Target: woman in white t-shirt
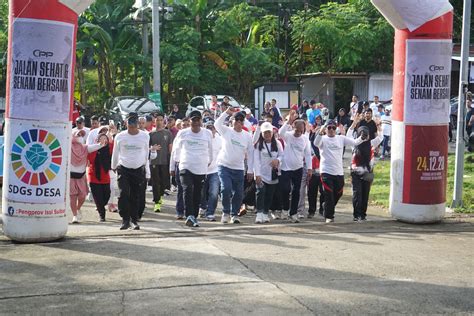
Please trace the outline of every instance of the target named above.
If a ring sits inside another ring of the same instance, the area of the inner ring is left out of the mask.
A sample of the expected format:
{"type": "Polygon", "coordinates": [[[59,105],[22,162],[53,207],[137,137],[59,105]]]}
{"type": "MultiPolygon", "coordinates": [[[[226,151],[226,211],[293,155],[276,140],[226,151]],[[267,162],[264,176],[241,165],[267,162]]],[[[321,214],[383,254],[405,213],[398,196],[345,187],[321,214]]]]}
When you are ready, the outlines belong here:
{"type": "Polygon", "coordinates": [[[255,223],[260,224],[269,222],[269,209],[272,202],[275,191],[278,185],[279,168],[283,154],[283,149],[281,143],[277,141],[273,134],[273,127],[270,123],[266,122],[262,124],[260,130],[261,132],[258,140],[255,145],[255,149],[253,153],[254,157],[254,172],[256,184],[256,207],[257,213],[255,223]]]}

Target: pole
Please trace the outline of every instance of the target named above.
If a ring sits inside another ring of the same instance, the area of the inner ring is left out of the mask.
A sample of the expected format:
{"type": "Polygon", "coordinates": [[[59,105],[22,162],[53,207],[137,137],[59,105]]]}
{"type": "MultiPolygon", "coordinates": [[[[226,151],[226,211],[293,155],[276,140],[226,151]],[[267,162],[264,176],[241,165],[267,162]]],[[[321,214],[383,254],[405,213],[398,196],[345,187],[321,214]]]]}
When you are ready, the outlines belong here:
{"type": "Polygon", "coordinates": [[[464,138],[464,124],[466,92],[468,84],[468,74],[467,72],[468,68],[469,46],[470,31],[471,9],[471,0],[464,0],[462,32],[461,53],[459,88],[458,95],[459,95],[457,128],[455,172],[452,208],[462,207],[463,203],[462,198],[463,175],[464,169],[464,153],[465,149],[464,138]]]}
{"type": "MultiPolygon", "coordinates": [[[[143,8],[145,5],[145,0],[142,0],[142,10],[141,14],[142,30],[142,45],[143,53],[144,57],[147,57],[149,52],[148,30],[148,25],[145,19],[145,11],[143,8]]],[[[150,91],[150,84],[146,69],[146,64],[144,61],[143,68],[143,90],[145,97],[150,91]]]]}
{"type": "Polygon", "coordinates": [[[159,15],[159,0],[152,0],[152,25],[153,31],[152,29],[153,35],[153,92],[161,92],[160,71],[160,48],[159,15]]]}

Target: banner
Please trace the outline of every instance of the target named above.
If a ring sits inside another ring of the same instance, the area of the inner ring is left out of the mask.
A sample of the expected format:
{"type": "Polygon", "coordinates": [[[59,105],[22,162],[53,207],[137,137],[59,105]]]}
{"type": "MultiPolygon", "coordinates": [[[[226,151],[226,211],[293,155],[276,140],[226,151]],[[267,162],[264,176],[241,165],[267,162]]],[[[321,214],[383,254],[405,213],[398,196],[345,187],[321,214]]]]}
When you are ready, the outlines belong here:
{"type": "Polygon", "coordinates": [[[66,210],[63,203],[57,204],[32,204],[18,203],[10,201],[4,199],[2,203],[5,203],[6,207],[3,208],[6,213],[5,215],[10,217],[27,218],[42,218],[65,217],[66,215],[66,210]]]}
{"type": "Polygon", "coordinates": [[[69,153],[64,151],[69,147],[70,137],[67,132],[67,123],[45,124],[28,121],[9,119],[11,137],[7,138],[6,147],[5,168],[4,172],[8,177],[8,181],[4,182],[9,186],[3,188],[6,199],[17,202],[46,203],[50,204],[57,203],[65,203],[66,193],[67,164],[69,153]]]}
{"type": "Polygon", "coordinates": [[[70,112],[71,89],[74,72],[73,66],[74,25],[62,22],[22,18],[15,18],[13,24],[12,36],[16,39],[12,44],[10,86],[9,118],[16,118],[55,121],[68,121],[70,112]]]}
{"type": "Polygon", "coordinates": [[[451,61],[452,45],[451,40],[406,40],[406,47],[405,98],[404,120],[406,124],[445,124],[449,122],[450,104],[451,66],[451,61]]]}

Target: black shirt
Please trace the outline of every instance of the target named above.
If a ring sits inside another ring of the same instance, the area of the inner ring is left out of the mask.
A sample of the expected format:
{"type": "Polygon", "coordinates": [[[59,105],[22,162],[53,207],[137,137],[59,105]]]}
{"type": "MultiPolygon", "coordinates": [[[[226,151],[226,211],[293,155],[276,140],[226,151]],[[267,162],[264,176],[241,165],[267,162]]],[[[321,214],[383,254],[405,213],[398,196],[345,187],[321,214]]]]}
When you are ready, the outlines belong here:
{"type": "Polygon", "coordinates": [[[361,120],[363,121],[360,121],[357,127],[365,126],[368,127],[369,131],[369,136],[370,140],[374,139],[377,132],[377,128],[376,123],[372,120],[371,119],[368,123],[366,120],[361,120]]]}

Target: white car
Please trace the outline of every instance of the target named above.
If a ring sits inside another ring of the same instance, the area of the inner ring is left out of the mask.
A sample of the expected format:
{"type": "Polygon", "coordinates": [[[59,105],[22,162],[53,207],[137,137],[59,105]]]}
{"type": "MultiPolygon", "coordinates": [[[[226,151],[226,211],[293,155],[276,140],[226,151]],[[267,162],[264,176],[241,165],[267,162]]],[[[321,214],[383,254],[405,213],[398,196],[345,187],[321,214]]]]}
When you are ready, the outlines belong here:
{"type": "MultiPolygon", "coordinates": [[[[187,116],[194,110],[204,111],[205,110],[210,110],[210,106],[212,98],[212,96],[210,95],[204,95],[202,96],[196,96],[191,99],[189,103],[187,108],[186,115],[187,116]]],[[[229,96],[230,104],[234,107],[239,107],[244,110],[244,106],[240,105],[233,97],[229,96]]],[[[217,101],[219,105],[221,104],[225,95],[217,95],[217,101]]]]}

